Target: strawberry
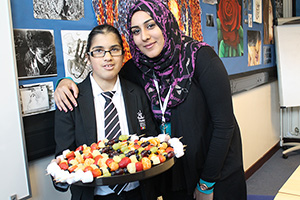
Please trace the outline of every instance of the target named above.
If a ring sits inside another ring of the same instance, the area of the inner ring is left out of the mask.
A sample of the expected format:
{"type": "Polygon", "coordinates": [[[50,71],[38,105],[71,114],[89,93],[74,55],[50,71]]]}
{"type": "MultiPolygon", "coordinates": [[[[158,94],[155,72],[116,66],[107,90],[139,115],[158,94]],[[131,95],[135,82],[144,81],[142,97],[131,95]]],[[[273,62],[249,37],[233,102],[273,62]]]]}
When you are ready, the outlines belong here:
{"type": "Polygon", "coordinates": [[[110,158],[106,160],[106,165],[109,166],[110,164],[110,163],[114,162],[114,160],[110,158]]]}
{"type": "Polygon", "coordinates": [[[83,157],[84,161],[85,160],[89,158],[93,158],[93,155],[90,153],[86,154],[84,154],[83,157]]]}
{"type": "Polygon", "coordinates": [[[67,170],[68,169],[68,165],[67,162],[64,161],[60,163],[59,166],[62,170],[67,170]]]}
{"type": "Polygon", "coordinates": [[[149,150],[154,146],[151,144],[149,145],[144,149],[148,151],[149,150]]]}
{"type": "Polygon", "coordinates": [[[67,161],[69,164],[71,160],[75,159],[75,157],[69,157],[67,161]]]}
{"type": "Polygon", "coordinates": [[[137,173],[138,172],[143,170],[143,166],[142,162],[136,162],[135,165],[137,173]]]}
{"type": "Polygon", "coordinates": [[[131,163],[131,159],[127,157],[124,157],[124,159],[123,157],[119,163],[119,167],[122,168],[126,168],[129,163],[131,163]]]}
{"type": "Polygon", "coordinates": [[[104,157],[102,155],[98,155],[94,158],[95,162],[93,163],[97,165],[100,158],[101,159],[104,157]]]}
{"type": "Polygon", "coordinates": [[[165,153],[171,152],[169,151],[173,151],[175,150],[171,147],[167,147],[165,151],[167,152],[165,153]]]}
{"type": "Polygon", "coordinates": [[[90,166],[86,166],[83,171],[85,172],[89,171],[93,171],[93,168],[90,166]]]}
{"type": "Polygon", "coordinates": [[[95,143],[91,144],[90,148],[91,146],[91,151],[99,149],[98,145],[96,144],[98,143],[95,143]]]}
{"type": "Polygon", "coordinates": [[[83,151],[84,147],[83,149],[83,145],[79,145],[81,146],[77,147],[76,151],[83,151]]]}
{"type": "Polygon", "coordinates": [[[158,157],[160,161],[160,163],[162,163],[166,161],[166,157],[162,155],[159,154],[158,157]]]}
{"type": "Polygon", "coordinates": [[[75,155],[74,151],[70,151],[70,152],[66,154],[66,159],[68,159],[72,157],[75,157],[75,155]]]}

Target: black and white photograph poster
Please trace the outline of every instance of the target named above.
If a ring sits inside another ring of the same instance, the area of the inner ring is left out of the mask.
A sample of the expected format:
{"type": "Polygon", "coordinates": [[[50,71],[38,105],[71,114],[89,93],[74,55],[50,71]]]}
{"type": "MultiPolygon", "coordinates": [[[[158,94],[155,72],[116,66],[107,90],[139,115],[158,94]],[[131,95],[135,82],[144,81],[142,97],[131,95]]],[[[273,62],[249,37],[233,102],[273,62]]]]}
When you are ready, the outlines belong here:
{"type": "Polygon", "coordinates": [[[206,26],[210,27],[214,27],[214,15],[212,14],[206,14],[206,26]]]}
{"type": "Polygon", "coordinates": [[[87,59],[85,55],[86,51],[86,47],[88,35],[90,31],[84,31],[86,30],[81,31],[75,30],[62,30],[61,33],[62,42],[63,50],[63,55],[65,70],[65,75],[66,77],[70,77],[77,83],[79,83],[83,81],[91,70],[92,70],[91,66],[88,64],[87,59]]]}
{"type": "Polygon", "coordinates": [[[54,41],[53,30],[47,30],[25,29],[14,29],[14,36],[16,56],[17,66],[18,75],[19,79],[24,79],[41,77],[48,76],[57,76],[57,68],[55,48],[54,41]]]}
{"type": "Polygon", "coordinates": [[[33,7],[34,17],[40,19],[47,19],[66,20],[71,20],[75,21],[79,20],[84,17],[84,0],[33,0],[33,7]]]}
{"type": "Polygon", "coordinates": [[[51,82],[46,82],[40,83],[21,85],[20,88],[20,94],[21,102],[22,114],[23,116],[27,116],[55,110],[54,93],[54,91],[53,82],[49,81],[51,82]]]}

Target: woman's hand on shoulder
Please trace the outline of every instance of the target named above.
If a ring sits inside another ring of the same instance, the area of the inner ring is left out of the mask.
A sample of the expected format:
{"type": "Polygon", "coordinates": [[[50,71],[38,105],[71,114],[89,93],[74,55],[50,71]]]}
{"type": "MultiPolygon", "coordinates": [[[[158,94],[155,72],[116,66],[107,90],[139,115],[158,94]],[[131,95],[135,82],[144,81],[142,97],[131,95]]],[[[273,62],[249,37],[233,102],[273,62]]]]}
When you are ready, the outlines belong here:
{"type": "Polygon", "coordinates": [[[76,99],[78,96],[79,91],[77,85],[72,80],[68,79],[64,79],[60,81],[54,93],[54,97],[57,107],[60,111],[65,110],[63,111],[68,112],[68,110],[72,111],[73,110],[73,106],[75,107],[77,106],[77,102],[76,99]]]}
{"type": "Polygon", "coordinates": [[[213,200],[213,193],[209,194],[206,194],[201,192],[196,188],[195,187],[194,195],[194,199],[199,200],[213,200]]]}

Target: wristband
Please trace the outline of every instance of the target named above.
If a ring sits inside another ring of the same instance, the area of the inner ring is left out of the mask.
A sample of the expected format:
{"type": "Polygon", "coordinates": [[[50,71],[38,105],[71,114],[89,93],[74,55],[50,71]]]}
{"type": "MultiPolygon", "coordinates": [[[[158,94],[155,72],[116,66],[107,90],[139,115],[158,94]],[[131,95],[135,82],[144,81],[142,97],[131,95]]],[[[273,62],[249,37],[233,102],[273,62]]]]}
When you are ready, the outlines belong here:
{"type": "Polygon", "coordinates": [[[202,190],[199,185],[199,183],[197,183],[197,187],[198,191],[200,191],[202,193],[207,194],[211,194],[213,192],[214,188],[212,188],[208,190],[202,190]]]}
{"type": "Polygon", "coordinates": [[[206,186],[208,187],[213,187],[215,184],[215,182],[209,182],[204,180],[200,178],[199,185],[202,184],[208,185],[206,186]]]}
{"type": "Polygon", "coordinates": [[[202,179],[200,179],[199,183],[197,185],[197,189],[201,192],[206,194],[210,194],[212,193],[214,188],[215,182],[209,182],[205,181],[202,179]]]}

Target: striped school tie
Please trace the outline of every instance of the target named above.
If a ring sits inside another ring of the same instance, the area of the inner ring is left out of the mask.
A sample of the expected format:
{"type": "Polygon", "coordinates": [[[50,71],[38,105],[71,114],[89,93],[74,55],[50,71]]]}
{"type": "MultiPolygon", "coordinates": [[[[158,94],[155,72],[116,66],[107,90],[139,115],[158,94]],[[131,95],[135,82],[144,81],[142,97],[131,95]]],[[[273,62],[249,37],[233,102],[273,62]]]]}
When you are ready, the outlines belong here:
{"type": "Polygon", "coordinates": [[[104,97],[106,101],[104,109],[105,125],[105,137],[110,140],[110,139],[114,139],[121,135],[121,132],[119,119],[117,110],[115,106],[112,101],[112,98],[115,93],[115,91],[107,91],[109,92],[104,92],[100,94],[104,97]]]}
{"type": "MultiPolygon", "coordinates": [[[[115,93],[115,91],[111,91],[107,92],[104,92],[100,94],[105,98],[106,101],[104,110],[105,124],[105,137],[110,140],[110,139],[114,139],[119,137],[121,135],[121,131],[119,121],[117,110],[112,101],[112,98],[115,93]]],[[[124,183],[126,184],[119,184],[108,186],[113,190],[114,190],[117,195],[118,195],[125,189],[128,184],[129,183],[124,183]]]]}

